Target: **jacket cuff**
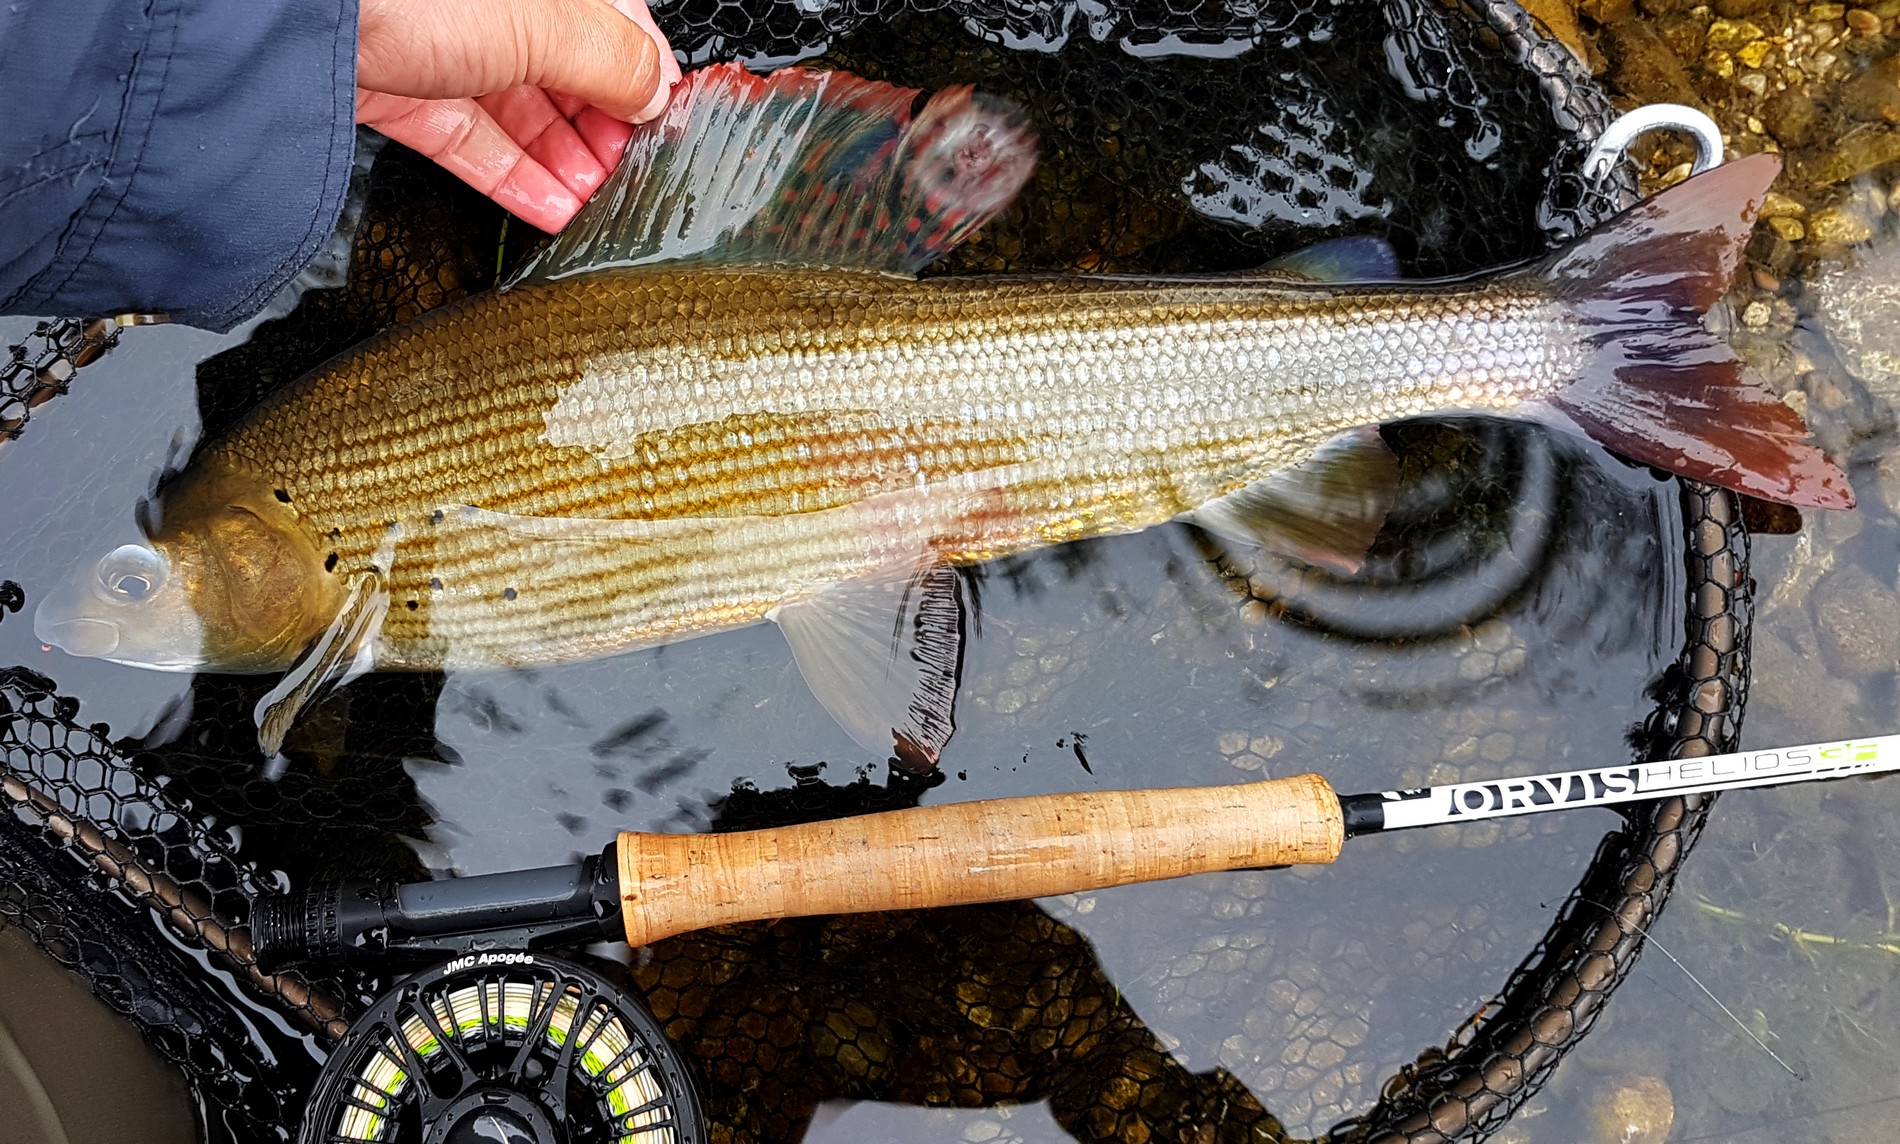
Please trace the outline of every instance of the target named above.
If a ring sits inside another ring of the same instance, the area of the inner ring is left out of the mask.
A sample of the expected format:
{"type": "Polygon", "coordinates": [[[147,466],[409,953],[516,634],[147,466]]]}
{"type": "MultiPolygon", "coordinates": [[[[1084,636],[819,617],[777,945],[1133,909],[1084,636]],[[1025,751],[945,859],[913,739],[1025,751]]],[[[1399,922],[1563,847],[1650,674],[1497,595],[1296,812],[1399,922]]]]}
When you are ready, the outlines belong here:
{"type": "Polygon", "coordinates": [[[112,93],[99,110],[117,112],[103,176],[60,236],[54,261],[7,308],[20,312],[92,315],[132,310],[164,312],[183,323],[223,332],[258,311],[324,247],[346,201],[353,154],[358,0],[154,0],[143,11],[146,32],[134,59],[115,61],[124,91],[112,93]]]}

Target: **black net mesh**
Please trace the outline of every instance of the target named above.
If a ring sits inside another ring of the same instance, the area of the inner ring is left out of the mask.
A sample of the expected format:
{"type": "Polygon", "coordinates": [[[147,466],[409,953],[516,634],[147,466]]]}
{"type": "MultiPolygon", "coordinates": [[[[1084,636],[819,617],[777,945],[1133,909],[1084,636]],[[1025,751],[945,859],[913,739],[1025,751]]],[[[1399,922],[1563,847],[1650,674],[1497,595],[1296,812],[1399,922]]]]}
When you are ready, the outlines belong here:
{"type": "MultiPolygon", "coordinates": [[[[1019,99],[1036,119],[1049,157],[1019,205],[937,270],[1207,271],[1235,268],[1334,233],[1384,233],[1416,274],[1464,272],[1531,256],[1629,202],[1629,184],[1586,185],[1578,173],[1585,144],[1607,121],[1608,105],[1579,65],[1511,3],[1065,4],[682,0],[656,12],[687,59],[809,60],[928,89],[965,81],[1019,99]]],[[[192,682],[190,731],[143,744],[75,723],[76,705],[45,677],[17,668],[0,675],[0,917],[79,973],[193,1079],[216,1139],[288,1139],[322,1047],[383,983],[373,974],[314,978],[257,971],[242,924],[258,891],[319,877],[422,875],[402,841],[427,825],[403,761],[440,756],[429,721],[442,681],[417,676],[341,693],[300,734],[307,765],[273,778],[258,770],[249,711],[270,682],[204,676],[192,682]]],[[[825,919],[726,928],[662,942],[624,974],[701,1071],[705,1104],[723,1140],[796,1140],[823,1101],[851,1097],[964,1107],[1047,1098],[1057,1122],[1080,1140],[1287,1139],[1276,1116],[1226,1070],[1190,1071],[1125,1003],[1075,930],[1030,904],[825,919]]],[[[1477,1140],[1503,1123],[1586,1031],[1633,962],[1709,809],[1707,798],[1644,805],[1609,839],[1541,942],[1477,1018],[1387,1082],[1377,1106],[1324,1134],[1333,1140],[1477,1140]]],[[[494,283],[532,248],[489,204],[392,146],[368,183],[347,289],[319,292],[198,370],[205,435],[213,437],[270,390],[377,330],[494,283]]],[[[1656,714],[1636,752],[1661,758],[1732,747],[1745,694],[1748,587],[1744,534],[1731,496],[1687,485],[1682,493],[1689,624],[1679,663],[1655,691],[1656,714]]],[[[722,830],[912,804],[923,785],[895,776],[886,782],[734,792],[718,810],[722,830]]],[[[50,326],[0,370],[0,428],[11,436],[103,341],[105,326],[50,326]]],[[[1324,584],[1284,576],[1264,588],[1290,616],[1324,618],[1324,584]]],[[[1343,1049],[1365,1035],[1348,1020],[1320,1033],[1343,1049]]],[[[0,621],[22,603],[12,584],[0,585],[0,621]]]]}
{"type": "Polygon", "coordinates": [[[107,728],[75,725],[76,701],[55,695],[51,681],[21,667],[0,671],[0,797],[9,812],[0,818],[0,923],[18,926],[41,948],[86,978],[94,994],[134,1022],[158,1050],[186,1071],[207,1111],[212,1139],[248,1140],[289,1139],[316,1067],[296,1034],[253,1011],[262,1000],[302,1030],[334,1037],[344,1030],[339,1002],[295,973],[258,973],[242,921],[265,884],[252,866],[236,857],[231,833],[147,776],[109,742],[107,728]],[[222,972],[207,974],[199,950],[222,972]]]}
{"type": "Polygon", "coordinates": [[[0,441],[16,439],[30,420],[32,409],[66,390],[76,370],[97,359],[117,343],[118,329],[105,320],[64,319],[38,323],[27,341],[12,346],[7,360],[0,367],[0,441]]]}

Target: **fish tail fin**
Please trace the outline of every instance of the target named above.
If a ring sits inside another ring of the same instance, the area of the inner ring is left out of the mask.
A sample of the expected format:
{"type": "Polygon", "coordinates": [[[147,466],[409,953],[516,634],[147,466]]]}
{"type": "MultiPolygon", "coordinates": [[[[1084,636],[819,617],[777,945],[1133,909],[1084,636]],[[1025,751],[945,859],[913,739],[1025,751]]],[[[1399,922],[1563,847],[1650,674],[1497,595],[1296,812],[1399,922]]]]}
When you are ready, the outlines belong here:
{"type": "Polygon", "coordinates": [[[1800,416],[1767,388],[1701,320],[1726,290],[1740,262],[1756,213],[1780,167],[1776,157],[1763,154],[1737,160],[1670,189],[1618,217],[1525,272],[1567,305],[1593,351],[1577,381],[1549,399],[1588,435],[1616,452],[1672,472],[1767,500],[1815,508],[1850,508],[1855,502],[1845,474],[1814,445],[1800,416]]]}

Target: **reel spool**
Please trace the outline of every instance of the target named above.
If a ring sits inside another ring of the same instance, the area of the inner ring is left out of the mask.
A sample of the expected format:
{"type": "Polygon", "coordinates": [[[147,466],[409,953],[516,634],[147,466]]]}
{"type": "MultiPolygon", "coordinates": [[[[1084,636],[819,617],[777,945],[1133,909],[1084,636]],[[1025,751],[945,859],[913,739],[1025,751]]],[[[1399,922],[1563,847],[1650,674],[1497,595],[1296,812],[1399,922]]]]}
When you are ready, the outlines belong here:
{"type": "Polygon", "coordinates": [[[508,950],[463,955],[399,983],[356,1021],[331,1054],[312,1091],[298,1140],[305,1144],[705,1144],[704,1120],[684,1062],[639,1001],[589,968],[543,954],[508,950]]]}

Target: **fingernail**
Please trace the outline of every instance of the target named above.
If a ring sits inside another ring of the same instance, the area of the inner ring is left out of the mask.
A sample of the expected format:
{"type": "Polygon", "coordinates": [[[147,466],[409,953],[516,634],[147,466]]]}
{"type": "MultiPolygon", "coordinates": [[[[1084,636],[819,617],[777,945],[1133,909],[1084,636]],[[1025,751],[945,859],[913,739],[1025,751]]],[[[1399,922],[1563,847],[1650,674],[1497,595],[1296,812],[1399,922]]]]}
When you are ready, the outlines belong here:
{"type": "Polygon", "coordinates": [[[632,122],[639,124],[644,124],[656,118],[664,112],[670,100],[670,88],[664,84],[660,84],[657,88],[653,99],[648,106],[633,118],[632,122]]]}
{"type": "Polygon", "coordinates": [[[666,75],[664,60],[669,54],[663,44],[649,35],[649,41],[653,46],[655,53],[653,66],[654,76],[654,93],[648,104],[633,119],[633,123],[646,123],[662,113],[670,100],[671,92],[671,84],[666,75]]]}

